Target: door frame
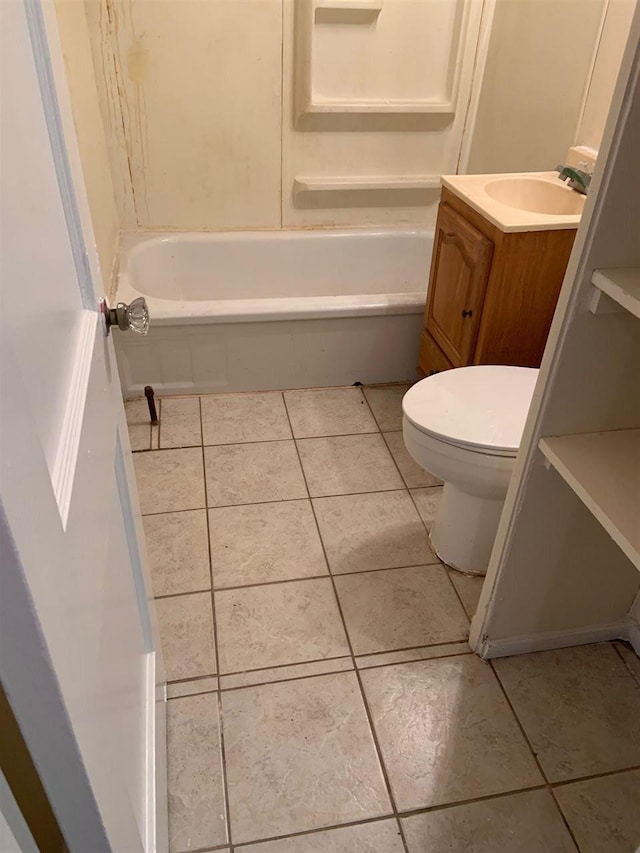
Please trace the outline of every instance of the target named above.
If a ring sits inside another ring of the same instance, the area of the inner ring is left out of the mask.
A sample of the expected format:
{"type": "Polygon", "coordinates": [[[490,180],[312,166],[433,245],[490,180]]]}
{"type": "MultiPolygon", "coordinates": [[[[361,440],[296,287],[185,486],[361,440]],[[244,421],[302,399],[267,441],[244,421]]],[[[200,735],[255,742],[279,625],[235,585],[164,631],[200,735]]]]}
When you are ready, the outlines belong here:
{"type": "MultiPolygon", "coordinates": [[[[70,850],[109,851],[110,846],[97,802],[93,794],[52,661],[48,651],[20,555],[5,510],[0,499],[0,551],[2,566],[0,577],[0,679],[70,850]]],[[[97,319],[97,299],[107,288],[100,265],[85,185],[53,0],[22,0],[60,194],[76,268],[82,304],[97,319]]],[[[138,593],[146,597],[154,651],[148,654],[146,723],[145,850],[164,851],[168,846],[165,734],[166,686],[157,622],[155,616],[145,544],[123,404],[117,429],[123,440],[121,473],[131,504],[123,509],[139,546],[140,579],[138,593]]],[[[120,391],[112,340],[108,340],[109,362],[115,375],[114,402],[120,391]]],[[[3,816],[15,834],[21,827],[11,825],[11,814],[3,816]]],[[[78,449],[69,447],[64,455],[74,456],[78,449]]],[[[25,430],[24,423],[15,429],[25,430]]]]}

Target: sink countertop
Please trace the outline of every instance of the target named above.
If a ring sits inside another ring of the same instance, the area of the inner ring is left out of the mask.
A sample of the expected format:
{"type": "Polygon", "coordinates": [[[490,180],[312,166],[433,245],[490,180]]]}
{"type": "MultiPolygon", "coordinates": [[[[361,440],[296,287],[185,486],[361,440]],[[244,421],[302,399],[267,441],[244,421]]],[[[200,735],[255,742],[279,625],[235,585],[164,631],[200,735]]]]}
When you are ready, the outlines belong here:
{"type": "Polygon", "coordinates": [[[488,220],[503,232],[515,232],[569,229],[578,227],[581,217],[580,212],[568,215],[540,213],[522,209],[505,204],[494,199],[485,190],[486,185],[493,181],[512,178],[517,179],[535,179],[551,183],[556,187],[569,193],[580,195],[565,185],[559,179],[556,171],[551,172],[519,173],[508,173],[484,175],[454,175],[442,176],[441,184],[488,220]]]}

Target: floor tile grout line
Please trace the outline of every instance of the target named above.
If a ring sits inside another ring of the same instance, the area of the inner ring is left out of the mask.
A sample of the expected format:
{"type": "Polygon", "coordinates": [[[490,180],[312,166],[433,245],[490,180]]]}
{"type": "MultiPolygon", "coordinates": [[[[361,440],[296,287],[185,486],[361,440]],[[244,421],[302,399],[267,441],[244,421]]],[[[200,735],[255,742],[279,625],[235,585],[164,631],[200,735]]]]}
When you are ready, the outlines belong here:
{"type": "Polygon", "coordinates": [[[226,853],[229,851],[229,847],[227,843],[222,843],[224,844],[219,845],[196,848],[197,849],[191,849],[187,851],[177,851],[177,853],[226,853]]]}
{"type": "MultiPolygon", "coordinates": [[[[229,853],[234,853],[230,814],[230,805],[228,788],[224,731],[224,721],[220,689],[216,693],[217,702],[219,737],[220,757],[224,798],[226,830],[229,853]]],[[[210,583],[210,599],[212,611],[212,619],[216,669],[219,674],[220,669],[219,650],[215,601],[213,586],[213,566],[211,548],[209,513],[206,511],[207,550],[208,548],[210,583]]],[[[201,445],[203,472],[205,504],[209,503],[208,499],[205,454],[205,446],[201,445]]],[[[201,439],[203,436],[202,407],[201,397],[199,395],[198,400],[200,419],[201,439]]],[[[221,682],[218,681],[218,689],[221,682]]]]}
{"type": "Polygon", "coordinates": [[[572,828],[566,816],[556,795],[553,787],[549,786],[548,788],[551,798],[552,798],[560,817],[566,828],[578,851],[582,851],[582,847],[580,846],[572,828]]]}
{"type": "Polygon", "coordinates": [[[532,755],[540,773],[547,786],[550,787],[550,783],[536,752],[533,747],[531,742],[519,717],[503,683],[499,676],[493,661],[490,659],[486,661],[514,718],[521,733],[532,755]]]}
{"type": "Polygon", "coordinates": [[[325,672],[318,672],[305,675],[300,675],[268,681],[258,681],[247,684],[240,684],[229,687],[219,686],[219,693],[228,693],[234,691],[247,690],[257,687],[270,686],[298,681],[309,680],[309,679],[355,672],[355,668],[352,666],[347,669],[328,670],[325,672]]]}
{"type": "MultiPolygon", "coordinates": [[[[371,734],[380,769],[383,777],[389,801],[396,819],[405,853],[409,853],[408,846],[404,835],[404,831],[398,819],[396,804],[386,767],[384,763],[381,749],[373,723],[372,717],[363,686],[361,675],[357,668],[354,651],[336,586],[335,579],[331,571],[328,557],[313,503],[311,500],[312,510],[317,530],[330,576],[336,603],[349,649],[353,667],[371,734]]],[[[296,450],[302,471],[305,484],[309,497],[311,497],[309,487],[296,441],[296,450]]],[[[362,394],[365,401],[365,405],[369,406],[366,396],[362,394]]],[[[289,413],[285,398],[285,408],[289,418],[289,413]]]]}
{"type": "MultiPolygon", "coordinates": [[[[332,675],[344,673],[363,671],[367,671],[371,669],[379,669],[389,666],[397,666],[410,663],[418,663],[424,660],[443,660],[456,657],[469,655],[473,652],[460,652],[439,656],[432,658],[421,658],[404,660],[394,663],[381,664],[359,668],[351,666],[349,669],[328,670],[324,672],[311,673],[307,675],[299,675],[268,681],[258,681],[247,684],[242,684],[229,687],[220,686],[218,690],[222,693],[238,690],[249,689],[253,687],[284,683],[288,682],[306,680],[313,678],[321,678],[327,675],[332,675]]],[[[220,676],[221,679],[226,676],[220,676]]]]}
{"type": "Polygon", "coordinates": [[[437,648],[457,643],[467,642],[467,638],[461,638],[459,639],[454,639],[432,643],[424,643],[420,645],[409,646],[393,649],[387,649],[375,652],[366,652],[356,654],[356,658],[379,656],[379,655],[413,651],[414,650],[432,648],[437,648]]]}
{"type": "MultiPolygon", "coordinates": [[[[406,480],[401,471],[396,459],[389,446],[386,440],[384,431],[380,428],[380,433],[386,448],[391,458],[400,478],[406,489],[410,494],[410,488],[406,481],[406,480]]],[[[372,416],[377,423],[374,412],[368,399],[363,391],[363,396],[365,399],[367,405],[372,416]]],[[[399,430],[390,430],[386,432],[402,432],[402,428],[399,430]]]]}
{"type": "MultiPolygon", "coordinates": [[[[332,573],[337,578],[344,577],[350,577],[355,575],[370,574],[382,572],[392,572],[415,568],[426,568],[443,567],[439,561],[434,563],[421,563],[413,565],[384,567],[380,568],[359,570],[350,572],[341,572],[333,573],[329,571],[322,574],[268,580],[230,586],[213,587],[213,592],[227,592],[264,586],[272,586],[306,581],[327,579],[332,573]]],[[[158,600],[206,593],[212,590],[208,588],[156,595],[154,599],[158,600]]],[[[395,648],[383,651],[396,651],[395,648]]]]}
{"type": "Polygon", "coordinates": [[[530,739],[526,732],[524,725],[520,719],[495,666],[492,660],[488,660],[488,664],[493,674],[517,724],[544,781],[547,789],[566,828],[578,851],[582,850],[568,821],[555,795],[551,784],[536,751],[534,749],[530,739]]]}
{"type": "MultiPolygon", "coordinates": [[[[389,666],[399,666],[410,663],[419,663],[424,661],[437,660],[445,660],[451,658],[470,655],[474,653],[472,651],[469,647],[468,651],[460,651],[429,657],[422,657],[410,658],[393,662],[383,663],[356,667],[360,671],[374,669],[380,669],[389,666]]],[[[463,642],[467,641],[459,641],[463,642]]]]}
{"type": "MultiPolygon", "coordinates": [[[[466,615],[470,625],[475,613],[469,613],[455,584],[451,575],[451,570],[456,571],[439,559],[431,540],[431,534],[427,524],[420,513],[417,504],[410,488],[409,495],[425,529],[429,543],[430,548],[435,556],[443,567],[446,575],[455,595],[461,606],[464,614],[466,615]]],[[[436,486],[430,488],[444,488],[444,486],[436,486]]]]}
{"type": "MultiPolygon", "coordinates": [[[[319,434],[299,436],[293,435],[283,438],[257,439],[259,440],[211,443],[192,443],[144,448],[132,450],[132,453],[146,453],[150,451],[162,451],[203,447],[226,447],[258,444],[281,443],[289,441],[304,441],[322,439],[349,437],[358,437],[372,435],[383,435],[396,432],[401,432],[401,430],[388,430],[384,432],[379,428],[376,421],[376,429],[356,432],[319,434]]],[[[415,486],[411,488],[428,488],[428,486],[415,486]]],[[[158,430],[158,439],[160,435],[160,424],[158,430]]]]}
{"type": "MultiPolygon", "coordinates": [[[[618,642],[612,641],[613,646],[616,653],[622,662],[624,666],[633,679],[640,685],[640,676],[635,673],[632,668],[628,665],[625,657],[619,647],[618,642]]],[[[634,653],[635,655],[635,650],[631,647],[634,653]]]]}
{"type": "MultiPolygon", "coordinates": [[[[236,676],[262,672],[278,669],[284,669],[293,666],[303,666],[309,664],[314,664],[347,659],[351,656],[348,654],[331,656],[330,658],[319,658],[306,661],[301,661],[275,665],[246,670],[240,670],[229,672],[212,674],[204,676],[199,676],[199,678],[208,677],[212,677],[217,674],[220,677],[236,676]]],[[[190,681],[196,679],[186,679],[183,681],[190,681]]]]}
{"type": "MultiPolygon", "coordinates": [[[[370,412],[376,423],[381,434],[385,432],[372,407],[365,390],[364,389],[368,386],[361,386],[362,394],[365,400],[370,412]]],[[[395,431],[393,430],[385,430],[388,431],[395,431]]]]}
{"type": "MultiPolygon", "coordinates": [[[[392,820],[397,817],[390,812],[358,820],[317,827],[288,834],[273,836],[269,836],[265,838],[256,838],[241,842],[241,847],[257,845],[260,845],[266,842],[274,842],[307,837],[325,832],[331,832],[335,830],[362,826],[375,823],[392,820]]],[[[208,853],[208,851],[200,850],[193,853],[208,853]]],[[[240,846],[237,853],[241,853],[240,846]]]]}
{"type": "Polygon", "coordinates": [[[162,594],[158,595],[154,595],[154,600],[159,601],[164,600],[170,598],[176,598],[183,597],[191,595],[198,595],[207,594],[211,592],[211,587],[204,589],[199,589],[189,590],[181,592],[175,592],[162,594]]]}
{"type": "Polygon", "coordinates": [[[551,788],[555,789],[565,787],[570,785],[609,777],[629,772],[635,772],[640,770],[640,764],[636,764],[628,767],[606,771],[602,771],[598,773],[581,776],[549,783],[551,788]]]}
{"type": "MultiPolygon", "coordinates": [[[[397,819],[397,810],[386,768],[383,761],[382,754],[378,741],[369,707],[364,692],[362,682],[356,663],[352,642],[349,634],[334,578],[332,574],[328,557],[313,503],[311,503],[313,515],[324,556],[330,576],[336,603],[349,649],[353,667],[358,684],[361,697],[367,718],[378,761],[382,774],[390,804],[397,819]]],[[[310,498],[311,496],[307,479],[301,459],[297,442],[296,448],[306,488],[310,498]]],[[[397,821],[404,849],[405,853],[409,853],[403,830],[397,821]]],[[[289,418],[289,413],[285,397],[285,408],[289,418]]],[[[369,406],[364,394],[362,394],[365,401],[365,405],[369,406]]]]}
{"type": "MultiPolygon", "coordinates": [[[[404,660],[381,663],[373,663],[363,666],[357,664],[361,657],[380,657],[387,655],[398,654],[426,649],[436,649],[449,645],[467,643],[466,639],[458,639],[427,646],[411,647],[400,649],[385,650],[378,652],[354,655],[356,666],[352,666],[347,670],[332,670],[331,673],[359,670],[375,669],[429,660],[442,660],[454,657],[469,655],[473,653],[470,648],[430,657],[417,656],[404,660]]],[[[273,670],[284,670],[290,667],[303,667],[334,661],[350,660],[352,655],[348,654],[329,658],[322,658],[276,665],[248,670],[243,670],[226,673],[213,672],[202,675],[167,681],[168,685],[181,685],[213,678],[223,679],[237,676],[257,674],[273,670]]],[[[290,681],[330,674],[326,672],[318,672],[307,675],[303,674],[260,682],[260,684],[280,683],[284,681],[290,681]]],[[[248,684],[231,687],[212,688],[227,691],[256,685],[248,684]]]]}
{"type": "Polygon", "coordinates": [[[179,679],[167,680],[167,685],[179,685],[188,684],[193,682],[202,681],[213,678],[218,678],[218,674],[216,671],[211,673],[207,673],[203,675],[194,676],[186,678],[179,679]]]}
{"type": "Polygon", "coordinates": [[[211,688],[211,689],[192,692],[174,696],[168,696],[167,701],[170,702],[176,701],[182,699],[187,699],[196,696],[200,696],[220,693],[219,688],[211,688]]]}
{"type": "MultiPolygon", "coordinates": [[[[242,846],[259,844],[269,841],[278,841],[314,835],[339,829],[362,826],[394,819],[400,820],[434,812],[443,811],[483,802],[488,802],[512,796],[516,796],[537,791],[546,791],[550,787],[547,783],[527,786],[460,800],[428,806],[402,810],[395,814],[390,813],[354,821],[349,821],[277,836],[272,836],[265,838],[257,838],[242,842],[242,846]]],[[[572,784],[633,771],[640,770],[640,764],[626,769],[611,771],[563,781],[559,783],[553,783],[554,787],[564,787],[572,784]]],[[[205,853],[225,850],[227,846],[223,844],[212,848],[199,848],[192,853],[205,853]]]]}
{"type": "MultiPolygon", "coordinates": [[[[167,446],[160,446],[160,422],[158,426],[158,446],[153,448],[151,440],[150,447],[133,449],[131,453],[142,454],[152,451],[163,451],[204,447],[231,447],[256,444],[283,443],[289,441],[307,441],[321,439],[352,437],[359,437],[373,435],[386,435],[403,431],[398,429],[383,430],[379,428],[376,421],[376,430],[369,430],[356,432],[320,434],[299,436],[293,435],[282,438],[273,438],[244,441],[209,443],[194,443],[178,444],[167,446]]],[[[437,486],[407,486],[407,488],[429,488],[437,486]]],[[[391,454],[391,452],[385,439],[385,445],[391,454]]],[[[404,476],[400,474],[405,483],[404,476]]]]}
{"type": "Polygon", "coordinates": [[[401,819],[434,812],[447,810],[472,804],[490,801],[510,796],[518,795],[535,791],[546,791],[548,786],[544,784],[538,784],[499,792],[445,803],[440,803],[430,806],[421,807],[413,809],[408,809],[399,813],[401,819]]]}
{"type": "MultiPolygon", "coordinates": [[[[183,512],[194,512],[204,510],[227,509],[236,507],[257,506],[265,504],[272,504],[287,503],[296,501],[319,500],[326,498],[339,497],[353,497],[360,495],[394,492],[405,492],[410,490],[405,486],[399,488],[383,489],[323,495],[306,496],[301,498],[286,498],[278,500],[260,501],[256,501],[248,503],[243,503],[208,506],[198,506],[179,509],[164,510],[148,513],[142,513],[143,517],[160,515],[183,512]]],[[[173,448],[176,449],[193,449],[197,451],[198,447],[191,448],[173,448]]]]}

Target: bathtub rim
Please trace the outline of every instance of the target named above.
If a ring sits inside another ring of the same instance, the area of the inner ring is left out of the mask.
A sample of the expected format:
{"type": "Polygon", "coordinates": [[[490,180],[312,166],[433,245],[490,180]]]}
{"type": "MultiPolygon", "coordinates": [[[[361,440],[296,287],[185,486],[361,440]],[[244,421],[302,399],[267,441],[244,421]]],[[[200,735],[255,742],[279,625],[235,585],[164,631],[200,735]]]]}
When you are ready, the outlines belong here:
{"type": "Polygon", "coordinates": [[[235,299],[231,300],[176,300],[147,295],[137,290],[132,283],[129,272],[129,256],[144,244],[169,240],[182,241],[205,241],[214,236],[228,236],[238,240],[249,239],[257,234],[277,235],[279,239],[308,235],[313,231],[346,237],[356,234],[385,235],[391,232],[410,233],[423,233],[433,239],[434,228],[411,226],[366,226],[368,227],[301,229],[257,229],[230,231],[204,231],[182,232],[163,231],[123,232],[120,236],[118,256],[119,270],[115,277],[115,301],[128,303],[143,295],[148,303],[153,325],[209,324],[247,322],[271,322],[295,319],[312,319],[417,314],[424,313],[427,291],[416,291],[335,296],[313,296],[235,299]]]}

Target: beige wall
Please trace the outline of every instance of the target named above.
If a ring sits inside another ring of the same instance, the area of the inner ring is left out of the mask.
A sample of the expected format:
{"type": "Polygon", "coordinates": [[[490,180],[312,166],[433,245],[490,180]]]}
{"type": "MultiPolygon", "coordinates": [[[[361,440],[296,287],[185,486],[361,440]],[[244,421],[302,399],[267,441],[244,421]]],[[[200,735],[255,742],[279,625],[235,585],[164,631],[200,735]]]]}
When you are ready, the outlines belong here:
{"type": "Polygon", "coordinates": [[[278,227],[280,220],[281,63],[281,0],[85,0],[104,116],[112,129],[110,149],[114,171],[120,176],[119,204],[124,227],[195,229],[213,228],[278,227]]]}
{"type": "Polygon", "coordinates": [[[98,104],[98,98],[87,25],[83,4],[74,0],[56,0],[56,16],[69,89],[73,116],[77,137],[99,260],[105,287],[108,291],[114,264],[119,227],[119,222],[104,128],[98,104]]]}
{"type": "Polygon", "coordinates": [[[436,5],[419,0],[384,0],[379,15],[358,21],[315,21],[311,0],[295,1],[280,0],[85,0],[103,117],[108,127],[108,144],[121,220],[125,228],[210,229],[433,221],[439,191],[428,182],[456,169],[468,96],[482,0],[441,0],[436,5]],[[299,178],[369,178],[389,183],[398,178],[415,177],[424,187],[295,195],[295,180],[299,178]],[[310,77],[313,97],[338,101],[338,108],[328,116],[302,116],[294,106],[310,77]],[[301,45],[311,44],[307,56],[301,45]]]}
{"type": "MultiPolygon", "coordinates": [[[[457,171],[483,1],[384,0],[379,15],[356,22],[315,21],[311,0],[57,0],[78,130],[102,258],[107,262],[118,225],[111,200],[115,196],[120,227],[194,230],[433,222],[438,190],[428,186],[441,175],[457,171]],[[382,182],[380,191],[295,192],[297,179],[382,182]],[[393,186],[394,180],[410,178],[418,182],[416,190],[393,186]],[[95,85],[106,141],[97,118],[95,85]],[[386,98],[390,106],[385,113],[376,102],[386,98]],[[105,153],[111,166],[111,190],[105,153]]],[[[587,100],[584,96],[608,0],[497,0],[475,125],[468,145],[468,172],[547,170],[560,161],[573,143],[584,103],[579,143],[591,144],[601,133],[632,0],[610,0],[587,100]]]]}
{"type": "Polygon", "coordinates": [[[597,150],[600,144],[623,53],[629,33],[631,22],[636,5],[636,0],[609,0],[597,53],[584,105],[584,110],[579,123],[575,138],[576,144],[597,150]]]}
{"type": "Polygon", "coordinates": [[[474,173],[521,171],[546,171],[563,161],[567,150],[573,143],[607,0],[497,0],[467,171],[474,173]]]}

